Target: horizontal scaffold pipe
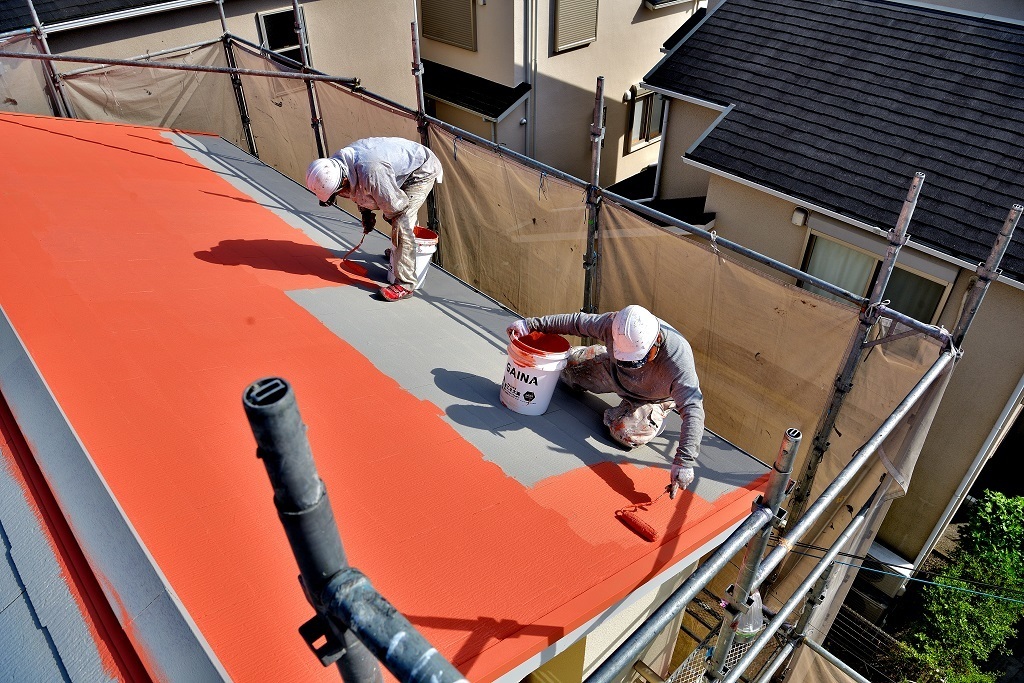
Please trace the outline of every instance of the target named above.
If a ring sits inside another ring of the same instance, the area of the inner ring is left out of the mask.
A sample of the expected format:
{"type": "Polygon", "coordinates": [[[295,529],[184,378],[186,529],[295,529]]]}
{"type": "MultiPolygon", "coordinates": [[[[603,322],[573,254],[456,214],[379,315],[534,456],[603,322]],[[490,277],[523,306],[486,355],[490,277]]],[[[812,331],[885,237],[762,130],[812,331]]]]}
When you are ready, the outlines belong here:
{"type": "Polygon", "coordinates": [[[717,247],[721,247],[747,257],[797,279],[862,307],[867,305],[868,299],[767,256],[700,228],[658,211],[632,200],[604,190],[601,194],[632,210],[712,242],[717,247]]]}
{"type": "Polygon", "coordinates": [[[754,585],[759,586],[768,577],[831,504],[873,456],[884,441],[895,429],[931,386],[954,361],[956,350],[950,349],[942,353],[916,385],[829,485],[799,519],[778,542],[776,546],[765,558],[761,565],[754,585]]]}
{"type": "Polygon", "coordinates": [[[830,566],[836,557],[862,527],[879,489],[876,489],[827,552],[777,613],[758,637],[749,647],[743,656],[722,679],[722,683],[735,683],[752,664],[766,645],[771,641],[775,634],[784,624],[787,617],[806,599],[806,595],[818,579],[830,566]]]}
{"type": "Polygon", "coordinates": [[[253,70],[237,68],[155,62],[106,58],[97,58],[57,54],[53,55],[13,52],[3,52],[4,57],[17,58],[41,61],[93,64],[104,66],[124,66],[198,72],[232,74],[250,76],[282,78],[298,80],[322,81],[349,85],[358,85],[358,79],[334,77],[325,75],[253,70]]]}
{"type": "Polygon", "coordinates": [[[745,519],[717,550],[669,596],[667,600],[656,610],[586,679],[586,683],[610,683],[620,678],[622,672],[631,667],[634,661],[642,655],[645,649],[696,596],[728,563],[749,541],[774,519],[772,511],[765,507],[760,507],[745,519]]]}
{"type": "MultiPolygon", "coordinates": [[[[358,88],[358,95],[387,105],[410,118],[417,118],[417,112],[402,104],[361,87],[358,78],[353,78],[351,83],[337,83],[354,89],[358,88]]],[[[258,51],[263,54],[273,54],[275,58],[279,59],[297,69],[303,69],[302,64],[245,39],[232,34],[228,34],[231,41],[244,45],[258,51]]],[[[327,75],[322,72],[312,68],[306,68],[307,73],[319,75],[327,75]]]]}
{"type": "MultiPolygon", "coordinates": [[[[179,52],[183,52],[195,50],[204,47],[220,44],[222,39],[216,39],[196,43],[184,46],[148,53],[129,58],[134,61],[146,62],[151,59],[179,52]]],[[[65,78],[85,73],[102,69],[104,66],[89,66],[72,71],[60,74],[61,78],[65,78]]]]}
{"type": "MultiPolygon", "coordinates": [[[[0,32],[0,40],[16,36],[34,34],[36,30],[32,27],[27,28],[19,29],[5,32],[0,32]]],[[[7,53],[0,53],[1,55],[7,53]]]]}
{"type": "Polygon", "coordinates": [[[548,175],[565,181],[586,189],[590,184],[568,173],[542,163],[532,158],[514,151],[497,143],[478,136],[428,115],[425,120],[452,134],[503,155],[536,170],[542,171],[548,175]]]}

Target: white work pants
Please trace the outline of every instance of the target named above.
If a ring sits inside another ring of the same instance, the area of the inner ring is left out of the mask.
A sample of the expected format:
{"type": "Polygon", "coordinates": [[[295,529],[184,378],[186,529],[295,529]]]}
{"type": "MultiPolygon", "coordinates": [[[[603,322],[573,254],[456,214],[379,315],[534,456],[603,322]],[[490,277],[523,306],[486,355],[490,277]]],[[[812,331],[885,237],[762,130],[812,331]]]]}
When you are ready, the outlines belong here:
{"type": "Polygon", "coordinates": [[[405,211],[391,219],[393,248],[391,262],[394,275],[394,282],[410,290],[415,289],[417,280],[415,271],[416,249],[414,230],[417,220],[419,210],[432,189],[437,177],[437,173],[423,173],[416,171],[406,181],[402,188],[408,197],[409,203],[405,211]]]}

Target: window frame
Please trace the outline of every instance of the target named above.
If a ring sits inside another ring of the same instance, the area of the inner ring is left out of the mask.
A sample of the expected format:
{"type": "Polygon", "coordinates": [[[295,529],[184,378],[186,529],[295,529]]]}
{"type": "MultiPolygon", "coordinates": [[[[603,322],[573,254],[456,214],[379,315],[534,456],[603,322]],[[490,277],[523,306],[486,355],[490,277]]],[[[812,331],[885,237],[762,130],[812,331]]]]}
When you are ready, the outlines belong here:
{"type": "Polygon", "coordinates": [[[624,143],[624,156],[659,142],[662,138],[665,119],[665,111],[667,107],[667,100],[664,96],[657,92],[634,85],[630,87],[630,98],[626,121],[627,125],[624,143]],[[662,103],[658,126],[658,133],[656,137],[650,137],[650,126],[655,98],[660,98],[662,103]],[[641,123],[642,139],[635,143],[632,139],[634,121],[638,104],[642,107],[641,112],[641,123]]]}
{"type": "MultiPolygon", "coordinates": [[[[256,13],[256,20],[259,37],[259,47],[293,60],[299,64],[303,64],[303,47],[299,37],[294,31],[295,15],[293,6],[289,6],[281,8],[256,13]],[[295,43],[275,48],[269,45],[270,33],[266,25],[266,18],[287,15],[291,19],[292,33],[295,39],[295,43]],[[284,51],[296,51],[296,57],[284,53],[284,51]]],[[[302,31],[305,32],[304,8],[299,6],[298,19],[302,31]]],[[[307,39],[305,47],[306,63],[312,67],[310,48],[307,39]]]]}
{"type": "MultiPolygon", "coordinates": [[[[816,239],[824,239],[856,252],[869,256],[875,261],[875,265],[863,291],[854,293],[864,297],[869,295],[880,273],[884,258],[872,251],[850,243],[819,230],[808,228],[803,254],[801,261],[800,270],[806,273],[816,239]]],[[[942,293],[939,297],[930,319],[921,321],[927,324],[936,324],[947,302],[955,281],[949,281],[945,279],[902,264],[897,260],[896,268],[926,280],[937,284],[943,287],[942,293]]],[[[801,288],[811,285],[804,280],[798,279],[796,285],[801,288]]]]}

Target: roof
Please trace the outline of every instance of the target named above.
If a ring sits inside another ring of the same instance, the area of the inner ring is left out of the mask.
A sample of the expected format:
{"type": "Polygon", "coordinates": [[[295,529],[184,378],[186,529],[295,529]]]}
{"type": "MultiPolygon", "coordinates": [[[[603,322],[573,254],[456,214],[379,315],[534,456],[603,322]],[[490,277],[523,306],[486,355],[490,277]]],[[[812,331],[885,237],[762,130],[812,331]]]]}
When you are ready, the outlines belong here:
{"type": "Polygon", "coordinates": [[[423,85],[426,96],[431,98],[478,114],[490,120],[499,120],[527,96],[531,89],[530,85],[523,81],[513,88],[439,63],[424,59],[423,85]]]}
{"type": "Polygon", "coordinates": [[[217,137],[64,119],[0,113],[0,202],[5,206],[5,247],[0,253],[0,386],[44,476],[147,669],[174,680],[336,680],[338,672],[321,666],[295,631],[313,614],[296,581],[296,570],[241,403],[242,390],[255,379],[275,374],[291,382],[350,560],[447,657],[473,681],[520,680],[567,639],[570,643],[710,550],[745,518],[769,468],[711,433],[705,433],[696,487],[643,513],[663,533],[658,543],[647,543],[619,522],[613,512],[663,491],[678,416],[652,445],[625,452],[608,439],[601,422],[605,399],[557,390],[547,414],[531,417],[509,412],[497,399],[506,362],[506,327],[516,316],[436,267],[415,297],[396,305],[383,305],[375,292],[385,278],[385,236],[373,232],[349,262],[338,261],[363,236],[358,218],[315,202],[304,188],[217,137]],[[53,183],[64,188],[59,203],[37,192],[33,180],[44,168],[53,183]]]}
{"type": "MultiPolygon", "coordinates": [[[[119,11],[164,4],[167,0],[32,0],[40,22],[45,25],[108,14],[119,11]]],[[[25,0],[0,0],[0,33],[32,27],[33,23],[28,4],[25,0]]]]}
{"type": "MultiPolygon", "coordinates": [[[[732,108],[686,158],[887,231],[895,224],[912,177],[919,170],[927,175],[910,230],[912,240],[974,264],[984,260],[1012,205],[1024,197],[1024,25],[875,0],[726,0],[707,16],[694,33],[647,74],[644,82],[656,88],[732,108]]],[[[1004,275],[1024,281],[1024,235],[1019,229],[1003,262],[1004,275]]]]}

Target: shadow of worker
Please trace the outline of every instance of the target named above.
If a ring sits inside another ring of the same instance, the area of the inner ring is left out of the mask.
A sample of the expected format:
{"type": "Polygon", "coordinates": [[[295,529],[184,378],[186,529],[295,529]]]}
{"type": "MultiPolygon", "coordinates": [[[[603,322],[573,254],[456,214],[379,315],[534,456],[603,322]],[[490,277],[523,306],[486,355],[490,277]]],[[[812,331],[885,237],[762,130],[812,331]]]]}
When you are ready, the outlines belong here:
{"type": "Polygon", "coordinates": [[[232,239],[223,241],[207,250],[194,252],[196,258],[209,263],[228,266],[246,266],[257,269],[272,270],[291,274],[315,276],[332,283],[376,288],[375,283],[364,281],[366,269],[361,266],[345,263],[348,268],[344,269],[337,261],[344,253],[313,244],[303,244],[285,240],[263,239],[232,239]]]}

